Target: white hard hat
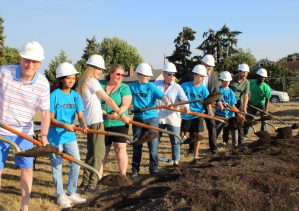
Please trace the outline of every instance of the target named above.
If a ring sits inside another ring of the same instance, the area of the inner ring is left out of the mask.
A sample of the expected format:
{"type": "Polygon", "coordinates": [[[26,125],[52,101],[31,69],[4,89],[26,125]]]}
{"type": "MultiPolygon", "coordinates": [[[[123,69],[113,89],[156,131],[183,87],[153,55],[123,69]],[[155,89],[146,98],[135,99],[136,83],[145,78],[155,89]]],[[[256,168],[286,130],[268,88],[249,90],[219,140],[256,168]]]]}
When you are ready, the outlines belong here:
{"type": "Polygon", "coordinates": [[[232,79],[230,72],[226,71],[224,71],[220,73],[220,80],[227,81],[231,81],[232,79]]]}
{"type": "Polygon", "coordinates": [[[176,73],[177,72],[176,67],[173,63],[169,62],[170,63],[166,63],[163,68],[162,71],[165,72],[169,72],[176,73]]]}
{"type": "Polygon", "coordinates": [[[261,76],[264,77],[268,77],[267,72],[267,70],[263,68],[262,68],[258,69],[258,70],[256,74],[261,76]]]}
{"type": "Polygon", "coordinates": [[[198,64],[200,65],[196,65],[193,69],[192,72],[195,73],[196,73],[205,77],[207,76],[207,71],[204,65],[198,64]]]}
{"type": "Polygon", "coordinates": [[[153,76],[152,71],[152,69],[150,65],[146,63],[142,63],[138,65],[136,69],[136,72],[146,76],[153,76]]]}
{"type": "Polygon", "coordinates": [[[65,62],[63,63],[62,63],[57,67],[56,72],[56,78],[64,77],[67,76],[77,74],[79,73],[71,63],[65,62]]]}
{"type": "Polygon", "coordinates": [[[87,59],[87,64],[93,66],[103,69],[107,69],[105,67],[105,63],[103,57],[100,55],[95,54],[91,56],[90,56],[88,60],[87,59]]]}
{"type": "Polygon", "coordinates": [[[44,50],[42,46],[41,46],[39,42],[35,41],[31,41],[27,43],[23,46],[23,47],[22,51],[19,53],[22,58],[28,59],[36,61],[42,61],[44,58],[44,50]]]}
{"type": "Polygon", "coordinates": [[[214,67],[215,65],[215,60],[213,56],[212,55],[208,55],[208,54],[204,56],[201,61],[205,64],[209,66],[210,66],[214,67]]]}
{"type": "Polygon", "coordinates": [[[250,70],[249,71],[249,66],[247,64],[243,63],[244,64],[239,64],[238,69],[238,71],[249,72],[250,70]]]}

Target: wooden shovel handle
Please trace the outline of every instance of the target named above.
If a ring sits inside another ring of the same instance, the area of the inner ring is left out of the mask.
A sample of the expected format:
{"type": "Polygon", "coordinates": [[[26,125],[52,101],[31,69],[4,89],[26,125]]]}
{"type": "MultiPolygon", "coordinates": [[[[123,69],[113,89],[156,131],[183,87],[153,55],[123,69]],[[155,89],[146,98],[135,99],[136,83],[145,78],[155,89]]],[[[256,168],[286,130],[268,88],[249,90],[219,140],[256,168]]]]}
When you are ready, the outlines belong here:
{"type": "MultiPolygon", "coordinates": [[[[87,129],[85,130],[89,133],[94,133],[98,134],[107,135],[105,136],[109,135],[107,131],[99,130],[87,129]]],[[[74,127],[74,130],[78,131],[82,131],[82,128],[78,127],[74,127]]]]}

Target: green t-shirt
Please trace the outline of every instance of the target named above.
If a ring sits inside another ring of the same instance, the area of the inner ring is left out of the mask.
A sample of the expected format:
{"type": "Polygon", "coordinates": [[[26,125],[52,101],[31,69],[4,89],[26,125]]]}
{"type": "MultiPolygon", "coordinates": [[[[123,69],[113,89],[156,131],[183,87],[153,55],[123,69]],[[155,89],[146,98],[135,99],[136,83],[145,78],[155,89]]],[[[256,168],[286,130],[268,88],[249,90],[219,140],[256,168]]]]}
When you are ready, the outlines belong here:
{"type": "MultiPolygon", "coordinates": [[[[110,94],[109,95],[120,108],[122,101],[122,97],[125,96],[131,95],[131,92],[129,86],[123,83],[121,83],[117,90],[110,94]]],[[[113,126],[121,126],[126,125],[122,122],[123,121],[106,119],[104,122],[104,126],[105,128],[113,126]]],[[[106,113],[114,112],[113,111],[113,110],[103,99],[102,101],[102,110],[107,112],[106,113]]],[[[104,90],[106,90],[106,85],[107,81],[105,80],[101,80],[100,83],[104,90]]],[[[124,113],[124,114],[128,116],[128,111],[127,109],[124,113]]]]}
{"type": "Polygon", "coordinates": [[[233,80],[231,82],[229,86],[235,93],[236,98],[237,100],[237,104],[238,104],[242,102],[242,98],[244,95],[245,94],[249,94],[250,90],[250,84],[249,80],[245,79],[240,84],[238,80],[238,75],[234,76],[233,75],[233,80]]]}
{"type": "Polygon", "coordinates": [[[264,105],[267,99],[269,99],[271,96],[271,90],[269,86],[264,82],[260,85],[258,85],[257,80],[250,80],[250,96],[249,103],[253,105],[264,105]]]}

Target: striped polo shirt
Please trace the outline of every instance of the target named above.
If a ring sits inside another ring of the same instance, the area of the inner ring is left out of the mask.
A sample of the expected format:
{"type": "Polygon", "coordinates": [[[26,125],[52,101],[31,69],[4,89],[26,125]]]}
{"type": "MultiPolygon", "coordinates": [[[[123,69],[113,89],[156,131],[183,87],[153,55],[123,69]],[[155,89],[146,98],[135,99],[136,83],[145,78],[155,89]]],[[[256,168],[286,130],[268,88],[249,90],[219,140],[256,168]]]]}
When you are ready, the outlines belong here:
{"type": "MultiPolygon", "coordinates": [[[[45,77],[41,74],[37,72],[31,82],[25,83],[21,78],[21,65],[5,65],[0,68],[0,120],[4,123],[13,128],[23,133],[31,135],[33,134],[33,119],[35,115],[35,111],[38,110],[44,111],[49,110],[50,106],[50,97],[49,83],[45,77]]],[[[0,134],[5,135],[15,135],[6,130],[0,128],[0,134]]]]}

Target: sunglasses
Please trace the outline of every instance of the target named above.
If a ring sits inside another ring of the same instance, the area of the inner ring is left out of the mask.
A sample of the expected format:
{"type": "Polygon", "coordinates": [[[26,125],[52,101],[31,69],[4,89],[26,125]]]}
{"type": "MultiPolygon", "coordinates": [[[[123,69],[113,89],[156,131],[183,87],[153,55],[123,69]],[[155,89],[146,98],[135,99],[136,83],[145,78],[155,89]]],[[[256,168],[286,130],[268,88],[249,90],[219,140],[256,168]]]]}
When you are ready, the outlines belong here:
{"type": "Polygon", "coordinates": [[[166,74],[170,77],[173,76],[174,78],[175,74],[170,73],[166,74]]]}
{"type": "Polygon", "coordinates": [[[125,75],[120,73],[116,73],[117,77],[118,76],[124,77],[125,75]]]}

